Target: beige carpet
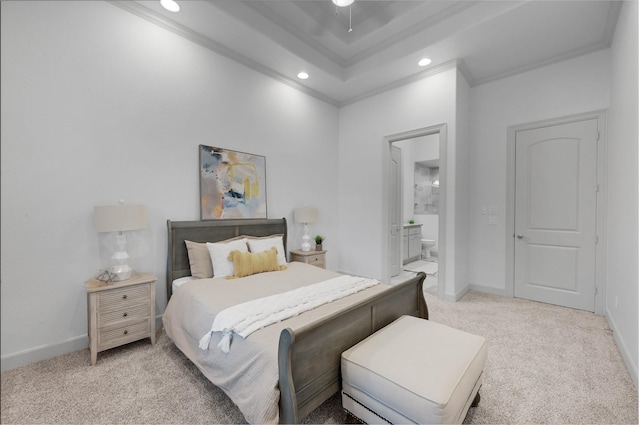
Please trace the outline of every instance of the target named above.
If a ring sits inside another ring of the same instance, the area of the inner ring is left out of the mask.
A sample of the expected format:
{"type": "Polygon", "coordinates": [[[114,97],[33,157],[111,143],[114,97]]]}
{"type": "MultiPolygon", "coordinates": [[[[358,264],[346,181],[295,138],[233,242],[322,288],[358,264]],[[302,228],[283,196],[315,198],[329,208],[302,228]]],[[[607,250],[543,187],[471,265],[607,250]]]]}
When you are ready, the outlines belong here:
{"type": "MultiPolygon", "coordinates": [[[[427,294],[432,320],[485,336],[489,342],[489,353],[480,405],[470,410],[464,423],[504,424],[539,423],[570,424],[609,424],[638,423],[638,395],[620,356],[604,318],[590,313],[533,302],[474,292],[470,292],[457,303],[447,303],[427,294]]],[[[174,346],[164,333],[160,333],[157,344],[152,346],[145,340],[98,354],[97,366],[90,367],[88,349],[1,373],[1,422],[7,424],[174,424],[243,423],[242,415],[224,393],[208,382],[201,374],[174,346]]],[[[304,419],[304,423],[341,423],[346,420],[338,396],[334,396],[304,419]]]]}

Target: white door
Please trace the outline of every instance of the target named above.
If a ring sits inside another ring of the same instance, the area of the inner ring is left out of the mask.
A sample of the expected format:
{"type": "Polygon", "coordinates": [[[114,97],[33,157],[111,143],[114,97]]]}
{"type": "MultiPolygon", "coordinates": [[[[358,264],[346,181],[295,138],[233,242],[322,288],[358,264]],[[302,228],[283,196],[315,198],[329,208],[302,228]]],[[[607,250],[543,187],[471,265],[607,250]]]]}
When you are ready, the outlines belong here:
{"type": "Polygon", "coordinates": [[[588,120],[518,131],[515,138],[516,171],[515,192],[515,236],[514,292],[515,296],[594,312],[595,302],[597,162],[598,119],[588,120]]]}
{"type": "Polygon", "coordinates": [[[399,275],[401,271],[401,244],[402,236],[401,232],[402,228],[402,197],[400,188],[402,187],[401,174],[402,170],[401,165],[401,149],[390,144],[391,153],[390,168],[389,173],[390,177],[389,188],[389,214],[390,218],[389,233],[389,264],[391,277],[399,275]]]}

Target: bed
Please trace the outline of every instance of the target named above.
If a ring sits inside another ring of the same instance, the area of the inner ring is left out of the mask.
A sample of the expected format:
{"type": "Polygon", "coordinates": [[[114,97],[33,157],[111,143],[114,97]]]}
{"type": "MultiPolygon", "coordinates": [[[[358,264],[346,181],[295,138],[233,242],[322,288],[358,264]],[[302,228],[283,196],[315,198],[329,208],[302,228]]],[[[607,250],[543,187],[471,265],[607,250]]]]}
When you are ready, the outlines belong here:
{"type": "Polygon", "coordinates": [[[211,326],[211,321],[222,308],[264,296],[269,290],[279,294],[296,285],[307,285],[340,275],[334,272],[302,263],[287,263],[287,270],[270,272],[236,279],[190,279],[191,271],[185,240],[197,242],[218,242],[244,235],[259,237],[281,234],[286,254],[287,224],[285,218],[206,221],[168,221],[167,297],[169,301],[163,319],[167,334],[181,351],[200,369],[207,378],[224,391],[239,408],[249,423],[297,423],[340,389],[340,356],[342,352],[404,314],[428,319],[428,312],[422,289],[425,274],[421,273],[402,283],[392,286],[380,284],[258,330],[246,338],[233,337],[228,354],[217,349],[218,336],[214,335],[207,351],[198,347],[198,340],[211,326]],[[175,289],[175,280],[187,282],[175,289]]]}

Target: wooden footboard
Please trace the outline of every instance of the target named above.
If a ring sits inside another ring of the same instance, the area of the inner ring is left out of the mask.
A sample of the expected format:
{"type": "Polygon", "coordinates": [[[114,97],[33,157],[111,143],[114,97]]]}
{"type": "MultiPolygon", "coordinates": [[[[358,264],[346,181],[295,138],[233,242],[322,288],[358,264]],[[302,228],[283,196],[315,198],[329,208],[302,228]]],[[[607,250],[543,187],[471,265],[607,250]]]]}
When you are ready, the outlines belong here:
{"type": "Polygon", "coordinates": [[[283,330],[280,336],[278,356],[280,397],[280,423],[297,423],[340,389],[340,374],[341,352],[356,344],[402,315],[411,315],[428,319],[428,311],[423,292],[423,284],[426,274],[420,272],[416,277],[397,285],[373,298],[353,306],[348,309],[329,316],[321,321],[293,331],[289,328],[283,330]]]}

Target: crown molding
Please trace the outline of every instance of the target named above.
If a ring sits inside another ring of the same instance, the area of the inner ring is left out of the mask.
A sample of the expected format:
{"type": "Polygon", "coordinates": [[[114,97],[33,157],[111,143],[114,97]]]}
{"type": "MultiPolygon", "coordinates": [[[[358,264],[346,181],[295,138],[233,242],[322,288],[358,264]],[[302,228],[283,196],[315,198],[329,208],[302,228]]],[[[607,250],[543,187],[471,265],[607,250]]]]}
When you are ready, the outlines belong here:
{"type": "Polygon", "coordinates": [[[349,99],[340,103],[339,106],[346,106],[393,89],[422,80],[457,67],[460,62],[458,59],[454,59],[432,67],[430,68],[393,82],[376,89],[355,97],[349,99]]]}
{"type": "Polygon", "coordinates": [[[193,42],[209,50],[254,70],[259,73],[275,80],[315,98],[335,106],[339,106],[339,102],[317,91],[303,85],[294,80],[263,65],[254,60],[236,52],[217,42],[205,36],[163,16],[152,10],[133,1],[121,0],[108,0],[107,2],[117,7],[164,29],[193,42]]]}
{"type": "Polygon", "coordinates": [[[471,87],[474,87],[492,82],[519,74],[548,66],[574,58],[598,51],[610,47],[610,43],[602,42],[597,44],[573,50],[564,54],[556,56],[547,60],[542,61],[538,61],[529,65],[517,68],[501,73],[492,75],[484,78],[480,78],[473,80],[468,80],[471,87]]]}

